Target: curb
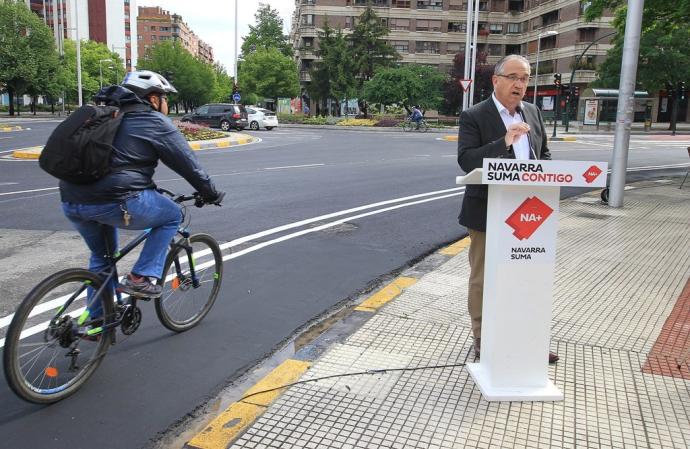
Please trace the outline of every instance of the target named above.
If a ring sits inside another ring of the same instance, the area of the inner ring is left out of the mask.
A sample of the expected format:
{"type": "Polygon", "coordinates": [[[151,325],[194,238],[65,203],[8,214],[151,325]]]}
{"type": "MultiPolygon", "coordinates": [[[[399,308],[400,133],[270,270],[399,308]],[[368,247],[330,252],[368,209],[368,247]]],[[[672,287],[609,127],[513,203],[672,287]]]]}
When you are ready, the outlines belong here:
{"type": "Polygon", "coordinates": [[[0,126],[0,132],[6,132],[19,131],[24,129],[20,126],[0,126]]]}
{"type": "MultiPolygon", "coordinates": [[[[289,384],[296,382],[314,363],[293,358],[285,361],[271,371],[254,385],[244,392],[241,399],[231,404],[217,416],[206,426],[184,445],[184,449],[224,449],[228,447],[264,413],[270,404],[274,401],[287,389],[289,384]]],[[[350,314],[357,312],[373,315],[383,306],[402,294],[404,290],[417,282],[418,278],[407,276],[398,276],[392,281],[376,291],[352,310],[350,314]]],[[[454,243],[440,249],[429,255],[438,254],[450,258],[460,253],[469,246],[470,238],[467,236],[454,243]]],[[[326,334],[329,329],[325,329],[319,336],[326,334]]],[[[345,320],[342,316],[339,321],[345,320]]]]}
{"type": "Polygon", "coordinates": [[[562,141],[573,142],[577,141],[577,138],[574,136],[566,136],[562,137],[556,137],[548,138],[548,140],[553,141],[562,141]]]}
{"type": "MultiPolygon", "coordinates": [[[[217,139],[207,142],[202,142],[198,141],[194,142],[188,142],[191,148],[196,151],[215,148],[227,148],[227,147],[243,145],[254,142],[258,139],[249,135],[239,134],[230,138],[217,139]]],[[[12,151],[12,157],[17,159],[34,160],[39,159],[43,146],[34,146],[36,147],[31,147],[19,149],[12,151]]]]}
{"type": "Polygon", "coordinates": [[[458,136],[456,135],[446,135],[441,138],[441,140],[443,140],[453,142],[457,142],[458,140],[458,136]]]}

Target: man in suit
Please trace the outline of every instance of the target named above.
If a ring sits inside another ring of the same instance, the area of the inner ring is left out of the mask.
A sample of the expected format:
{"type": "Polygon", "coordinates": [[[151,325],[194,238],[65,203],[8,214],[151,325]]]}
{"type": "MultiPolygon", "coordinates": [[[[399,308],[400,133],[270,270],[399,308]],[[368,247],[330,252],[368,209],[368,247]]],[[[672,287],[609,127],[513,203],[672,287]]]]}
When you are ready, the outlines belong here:
{"type": "MultiPolygon", "coordinates": [[[[534,105],[522,102],[530,79],[530,66],[528,60],[518,55],[508,55],[495,66],[492,80],[494,91],[490,98],[462,112],[460,118],[458,153],[458,163],[466,173],[483,166],[483,158],[536,159],[552,159],[547,146],[546,132],[540,110],[534,105]]],[[[469,259],[471,269],[468,293],[468,308],[472,323],[475,355],[479,358],[481,346],[481,330],[488,189],[486,185],[467,185],[458,222],[469,230],[471,241],[469,259]]],[[[549,362],[554,363],[559,359],[555,353],[549,353],[549,362]]]]}

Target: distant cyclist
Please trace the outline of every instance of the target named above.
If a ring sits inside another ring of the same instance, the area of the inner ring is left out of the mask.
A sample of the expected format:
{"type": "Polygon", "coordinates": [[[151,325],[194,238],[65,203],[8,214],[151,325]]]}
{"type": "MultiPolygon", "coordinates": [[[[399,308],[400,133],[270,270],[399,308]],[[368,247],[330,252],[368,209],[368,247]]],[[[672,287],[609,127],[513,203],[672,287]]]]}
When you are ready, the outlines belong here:
{"type": "Polygon", "coordinates": [[[411,121],[416,123],[416,129],[419,130],[421,121],[423,120],[423,115],[421,111],[419,106],[415,105],[416,106],[413,106],[412,112],[409,118],[410,120],[411,121]]]}
{"type": "MultiPolygon", "coordinates": [[[[119,107],[128,106],[128,113],[123,117],[113,144],[115,148],[111,160],[111,172],[92,184],[74,184],[60,180],[60,191],[64,213],[84,239],[91,252],[89,267],[90,271],[99,272],[108,267],[103,230],[105,224],[111,252],[116,252],[118,239],[117,228],[142,230],[151,229],[138,259],[119,287],[121,291],[137,297],[154,298],[161,296],[161,279],[169,243],[175,234],[182,219],[180,208],[172,200],[156,191],[152,177],[159,160],[177,173],[193,186],[207,203],[220,204],[226,193],[216,189],[208,174],[202,167],[182,134],[167,116],[168,111],[167,94],[178,92],[162,75],[149,71],[135,71],[127,74],[121,86],[111,86],[101,89],[94,99],[97,102],[119,107]]],[[[90,310],[92,317],[97,317],[103,313],[99,310],[90,310]]]]}

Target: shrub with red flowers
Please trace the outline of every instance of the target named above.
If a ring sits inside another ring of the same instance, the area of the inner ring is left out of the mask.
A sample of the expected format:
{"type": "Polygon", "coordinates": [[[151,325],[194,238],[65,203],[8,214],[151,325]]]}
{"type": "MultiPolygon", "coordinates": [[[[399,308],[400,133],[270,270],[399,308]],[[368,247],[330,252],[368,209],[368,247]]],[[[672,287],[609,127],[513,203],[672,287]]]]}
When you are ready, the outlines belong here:
{"type": "Polygon", "coordinates": [[[176,122],[177,127],[182,133],[187,141],[193,141],[214,139],[226,137],[225,133],[211,129],[205,126],[184,122],[176,122]]]}

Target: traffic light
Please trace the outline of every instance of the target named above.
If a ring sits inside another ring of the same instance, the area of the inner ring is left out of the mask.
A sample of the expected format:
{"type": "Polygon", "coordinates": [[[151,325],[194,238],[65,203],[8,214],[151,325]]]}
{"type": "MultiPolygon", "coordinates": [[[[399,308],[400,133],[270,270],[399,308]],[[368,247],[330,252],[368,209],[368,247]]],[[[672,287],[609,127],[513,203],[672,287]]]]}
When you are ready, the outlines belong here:
{"type": "Polygon", "coordinates": [[[686,88],[685,83],[686,82],[682,81],[678,83],[678,97],[681,101],[685,100],[686,94],[686,88]]]}
{"type": "Polygon", "coordinates": [[[574,97],[578,97],[579,99],[579,88],[578,86],[574,86],[574,97]]]}
{"type": "Polygon", "coordinates": [[[570,85],[568,84],[563,84],[562,83],[561,88],[562,93],[564,93],[569,96],[571,94],[570,85]]]}
{"type": "Polygon", "coordinates": [[[556,86],[556,87],[560,89],[561,85],[561,74],[559,73],[555,73],[554,76],[554,83],[556,86]]]}

